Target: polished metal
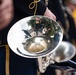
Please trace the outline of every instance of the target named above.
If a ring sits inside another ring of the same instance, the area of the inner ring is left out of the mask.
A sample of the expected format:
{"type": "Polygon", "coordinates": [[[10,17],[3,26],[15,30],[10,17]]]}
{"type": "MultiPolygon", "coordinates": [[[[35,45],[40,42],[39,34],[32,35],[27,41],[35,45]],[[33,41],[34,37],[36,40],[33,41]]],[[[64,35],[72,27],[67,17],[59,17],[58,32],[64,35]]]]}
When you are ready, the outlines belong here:
{"type": "Polygon", "coordinates": [[[58,63],[70,60],[75,54],[75,47],[71,44],[67,42],[63,42],[62,40],[63,36],[63,32],[61,26],[55,21],[46,17],[37,15],[38,16],[33,16],[27,17],[19,21],[12,26],[8,33],[7,39],[9,47],[10,47],[12,51],[16,53],[17,55],[27,58],[37,58],[37,60],[40,72],[44,73],[47,68],[50,64],[54,64],[55,62],[59,62],[58,63]]]}
{"type": "Polygon", "coordinates": [[[39,58],[41,57],[38,58],[39,68],[40,72],[44,73],[47,68],[49,65],[55,68],[62,70],[65,68],[63,66],[62,68],[57,65],[58,64],[62,63],[65,62],[69,64],[65,67],[67,67],[69,65],[70,68],[68,69],[73,68],[69,71],[72,71],[76,69],[76,63],[75,62],[70,60],[71,59],[76,55],[76,49],[74,45],[69,42],[63,41],[62,41],[58,47],[53,53],[48,55],[45,57],[39,58]],[[56,62],[57,64],[55,64],[56,62]],[[42,63],[41,64],[41,62],[42,62],[42,63]],[[55,65],[52,65],[53,64],[55,65]],[[74,67],[74,65],[75,65],[75,66],[74,67]]]}
{"type": "Polygon", "coordinates": [[[26,41],[23,45],[25,50],[29,51],[27,52],[35,53],[39,53],[43,51],[45,51],[49,48],[51,43],[50,41],[51,40],[45,37],[40,37],[42,36],[38,37],[34,37],[26,40],[26,41]]]}
{"type": "Polygon", "coordinates": [[[55,61],[60,63],[61,62],[65,62],[71,59],[75,56],[76,52],[76,49],[74,45],[69,42],[65,41],[62,41],[58,48],[57,48],[55,52],[53,52],[53,53],[50,57],[55,60],[55,61]]]}
{"type": "Polygon", "coordinates": [[[17,54],[24,57],[30,58],[34,58],[43,57],[47,55],[52,53],[52,52],[56,50],[56,49],[59,45],[62,40],[63,34],[63,32],[61,26],[55,21],[46,17],[37,15],[38,16],[33,16],[27,17],[19,21],[12,26],[8,33],[7,40],[9,45],[12,50],[13,51],[17,54]]]}

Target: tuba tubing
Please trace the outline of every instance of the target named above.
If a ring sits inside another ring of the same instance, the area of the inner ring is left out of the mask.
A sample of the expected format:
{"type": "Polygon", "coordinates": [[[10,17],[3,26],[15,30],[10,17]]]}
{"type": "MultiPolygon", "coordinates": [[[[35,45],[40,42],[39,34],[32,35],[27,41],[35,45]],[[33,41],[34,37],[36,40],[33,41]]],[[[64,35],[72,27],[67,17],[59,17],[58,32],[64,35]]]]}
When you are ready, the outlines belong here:
{"type": "Polygon", "coordinates": [[[75,62],[71,60],[67,60],[69,61],[59,63],[55,62],[55,65],[60,66],[68,66],[74,69],[76,69],[76,62],[75,62]]]}
{"type": "Polygon", "coordinates": [[[62,41],[58,48],[51,54],[44,57],[38,58],[38,63],[40,64],[38,64],[40,72],[44,73],[48,66],[54,67],[54,68],[62,70],[64,69],[59,66],[64,66],[65,67],[69,66],[69,68],[71,68],[76,69],[76,62],[72,61],[71,59],[75,56],[76,52],[76,50],[74,46],[74,45],[71,44],[71,43],[64,41],[62,41]]]}
{"type": "Polygon", "coordinates": [[[49,65],[51,66],[58,69],[63,70],[64,68],[60,66],[68,67],[71,68],[76,69],[76,62],[72,61],[71,59],[75,56],[76,52],[76,49],[74,45],[68,42],[64,41],[62,41],[61,44],[57,49],[51,56],[51,57],[55,62],[56,63],[49,65]]]}

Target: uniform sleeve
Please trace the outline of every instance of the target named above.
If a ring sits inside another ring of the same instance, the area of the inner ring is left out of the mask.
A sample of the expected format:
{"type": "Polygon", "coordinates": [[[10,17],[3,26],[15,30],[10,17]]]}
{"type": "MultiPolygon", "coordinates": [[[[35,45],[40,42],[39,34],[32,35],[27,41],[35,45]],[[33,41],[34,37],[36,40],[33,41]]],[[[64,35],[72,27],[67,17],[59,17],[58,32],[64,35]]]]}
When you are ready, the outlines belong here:
{"type": "MultiPolygon", "coordinates": [[[[29,15],[30,17],[30,15],[34,15],[35,8],[33,9],[29,9],[29,4],[35,0],[14,0],[14,5],[16,9],[20,12],[22,12],[29,15]]],[[[42,1],[38,2],[38,3],[36,15],[44,15],[46,8],[46,7],[42,1]]]]}

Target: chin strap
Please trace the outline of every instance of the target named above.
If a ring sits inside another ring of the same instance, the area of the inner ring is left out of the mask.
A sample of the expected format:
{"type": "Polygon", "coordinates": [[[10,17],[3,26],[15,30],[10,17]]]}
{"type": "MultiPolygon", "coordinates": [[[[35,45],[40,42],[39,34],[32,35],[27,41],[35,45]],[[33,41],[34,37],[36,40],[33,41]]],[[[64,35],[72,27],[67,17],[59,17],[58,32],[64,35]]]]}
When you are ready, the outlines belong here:
{"type": "Polygon", "coordinates": [[[29,4],[29,9],[34,9],[35,7],[34,15],[36,15],[37,10],[38,2],[40,2],[40,0],[35,0],[29,4]]]}

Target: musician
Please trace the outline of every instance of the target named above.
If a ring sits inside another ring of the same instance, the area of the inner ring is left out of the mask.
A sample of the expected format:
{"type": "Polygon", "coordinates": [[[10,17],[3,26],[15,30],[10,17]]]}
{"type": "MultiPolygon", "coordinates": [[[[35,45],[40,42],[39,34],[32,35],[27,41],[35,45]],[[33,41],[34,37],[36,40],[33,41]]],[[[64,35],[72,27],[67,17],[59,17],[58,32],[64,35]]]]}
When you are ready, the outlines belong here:
{"type": "MultiPolygon", "coordinates": [[[[63,1],[61,0],[48,0],[48,5],[47,5],[50,10],[55,14],[57,21],[58,22],[59,22],[63,29],[64,33],[63,39],[64,41],[68,41],[75,45],[76,45],[76,33],[75,24],[71,15],[66,11],[62,8],[62,6],[59,1],[63,1]]],[[[50,67],[51,66],[49,66],[46,71],[45,73],[41,74],[42,75],[51,75],[49,74],[54,75],[57,74],[55,73],[55,69],[50,67]],[[53,69],[53,71],[55,74],[53,74],[51,73],[51,69],[53,69]]],[[[74,57],[73,60],[76,61],[76,57],[74,57]]],[[[66,1],[68,2],[69,1],[71,1],[69,0],[68,1],[67,0],[64,1],[66,1]]],[[[74,1],[75,1],[76,0],[74,0],[74,1]]]]}
{"type": "Polygon", "coordinates": [[[17,21],[25,17],[33,15],[43,15],[55,20],[56,20],[56,18],[54,14],[46,7],[42,1],[39,1],[38,4],[36,12],[34,12],[35,10],[35,8],[31,9],[32,8],[30,7],[34,5],[29,6],[34,0],[12,0],[14,1],[10,0],[0,0],[0,75],[36,75],[37,73],[37,66],[35,61],[37,60],[33,59],[30,59],[21,57],[12,52],[12,50],[10,50],[7,44],[7,34],[11,26],[17,21]],[[14,18],[13,16],[14,14],[14,18]]]}

